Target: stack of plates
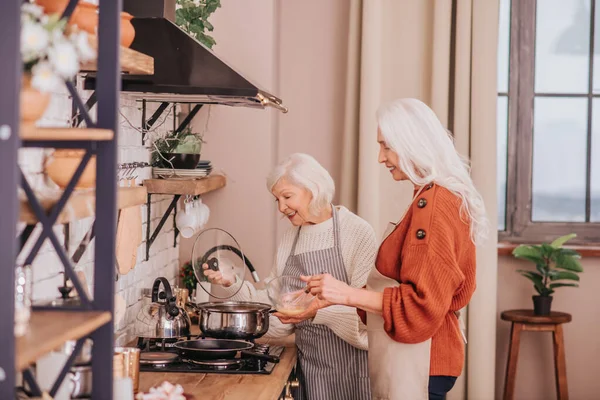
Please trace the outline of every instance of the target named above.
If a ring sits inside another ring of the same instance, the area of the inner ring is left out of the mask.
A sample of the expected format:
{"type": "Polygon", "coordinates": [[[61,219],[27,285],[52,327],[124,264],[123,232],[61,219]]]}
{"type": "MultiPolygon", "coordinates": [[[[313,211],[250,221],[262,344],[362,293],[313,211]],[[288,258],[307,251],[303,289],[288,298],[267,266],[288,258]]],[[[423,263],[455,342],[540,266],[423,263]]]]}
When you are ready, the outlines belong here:
{"type": "Polygon", "coordinates": [[[208,160],[200,160],[196,168],[196,170],[206,170],[209,174],[212,170],[212,165],[210,161],[208,160]]]}
{"type": "Polygon", "coordinates": [[[166,178],[164,179],[183,178],[187,179],[192,178],[202,178],[208,176],[212,170],[212,166],[210,161],[204,160],[200,160],[196,168],[197,169],[183,169],[161,168],[153,167],[153,174],[155,178],[166,178]]]}

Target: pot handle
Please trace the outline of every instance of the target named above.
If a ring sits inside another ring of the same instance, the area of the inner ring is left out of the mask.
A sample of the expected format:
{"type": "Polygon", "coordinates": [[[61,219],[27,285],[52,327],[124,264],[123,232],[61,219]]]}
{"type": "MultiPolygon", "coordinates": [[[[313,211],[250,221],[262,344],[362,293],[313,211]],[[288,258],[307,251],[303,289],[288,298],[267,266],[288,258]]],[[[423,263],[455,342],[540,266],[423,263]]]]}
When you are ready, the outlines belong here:
{"type": "Polygon", "coordinates": [[[251,351],[246,350],[242,350],[240,353],[244,355],[252,356],[252,357],[264,360],[268,362],[277,363],[279,363],[280,359],[278,356],[276,356],[265,354],[261,354],[251,351]]]}
{"type": "Polygon", "coordinates": [[[179,310],[176,303],[176,298],[173,296],[171,287],[167,279],[163,277],[159,277],[155,279],[152,290],[152,302],[158,302],[158,295],[161,282],[165,290],[166,298],[166,309],[169,315],[173,317],[177,316],[179,314],[179,310]]]}

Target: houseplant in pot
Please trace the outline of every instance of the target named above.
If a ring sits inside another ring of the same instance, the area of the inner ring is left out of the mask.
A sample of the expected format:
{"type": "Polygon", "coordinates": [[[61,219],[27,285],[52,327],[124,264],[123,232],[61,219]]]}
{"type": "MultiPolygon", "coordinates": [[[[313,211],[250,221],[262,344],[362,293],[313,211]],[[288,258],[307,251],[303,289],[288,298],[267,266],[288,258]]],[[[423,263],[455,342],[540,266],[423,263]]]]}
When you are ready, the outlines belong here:
{"type": "Polygon", "coordinates": [[[180,132],[174,131],[168,132],[165,136],[157,138],[152,144],[152,165],[164,168],[187,169],[195,169],[200,159],[203,141],[202,135],[194,132],[189,127],[180,132]]]}
{"type": "Polygon", "coordinates": [[[96,57],[96,52],[90,47],[86,32],[75,30],[68,31],[64,20],[59,19],[58,15],[49,16],[44,13],[42,8],[34,4],[24,3],[21,7],[21,55],[23,66],[22,86],[20,99],[21,111],[21,121],[23,125],[32,125],[42,116],[50,101],[50,93],[59,89],[63,81],[73,79],[80,69],[80,63],[91,61],[96,57]]]}
{"type": "Polygon", "coordinates": [[[584,272],[579,260],[581,257],[577,251],[562,247],[566,242],[576,237],[575,233],[556,238],[551,244],[545,243],[538,245],[521,245],[514,249],[513,254],[516,258],[530,261],[535,264],[535,271],[525,270],[516,271],[532,282],[535,290],[539,294],[532,296],[535,315],[549,315],[551,309],[552,295],[557,288],[564,287],[579,287],[577,282],[581,279],[577,273],[584,272]]]}
{"type": "Polygon", "coordinates": [[[176,5],[176,24],[183,30],[193,37],[199,42],[209,48],[216,44],[214,38],[206,33],[206,31],[213,31],[214,27],[208,20],[211,15],[221,6],[220,0],[177,0],[176,5]]]}

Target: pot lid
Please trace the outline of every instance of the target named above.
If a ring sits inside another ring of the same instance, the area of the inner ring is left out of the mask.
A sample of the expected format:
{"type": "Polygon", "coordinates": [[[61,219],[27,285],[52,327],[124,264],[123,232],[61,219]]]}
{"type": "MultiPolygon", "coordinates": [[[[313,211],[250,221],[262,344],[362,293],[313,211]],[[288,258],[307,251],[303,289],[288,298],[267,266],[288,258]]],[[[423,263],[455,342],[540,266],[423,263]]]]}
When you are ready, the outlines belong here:
{"type": "Polygon", "coordinates": [[[206,285],[199,285],[202,289],[211,296],[218,299],[228,299],[238,293],[243,284],[245,276],[247,260],[237,241],[231,234],[224,230],[219,228],[210,228],[201,232],[195,240],[192,252],[192,266],[198,282],[210,282],[214,290],[207,290],[206,285]],[[203,264],[207,266],[207,274],[213,275],[213,282],[212,283],[204,272],[203,264]]]}

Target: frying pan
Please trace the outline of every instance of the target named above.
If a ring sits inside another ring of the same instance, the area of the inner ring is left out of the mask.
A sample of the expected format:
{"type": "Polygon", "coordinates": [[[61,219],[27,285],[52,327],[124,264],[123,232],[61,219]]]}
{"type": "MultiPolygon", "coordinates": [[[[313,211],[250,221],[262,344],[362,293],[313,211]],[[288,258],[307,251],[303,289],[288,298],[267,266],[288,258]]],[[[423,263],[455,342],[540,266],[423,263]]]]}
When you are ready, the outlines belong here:
{"type": "Polygon", "coordinates": [[[187,359],[200,361],[205,360],[228,359],[234,358],[239,353],[261,359],[269,362],[278,363],[280,357],[256,353],[249,350],[255,347],[253,343],[241,340],[217,339],[199,339],[195,340],[189,340],[177,342],[173,345],[182,359],[187,359]]]}

